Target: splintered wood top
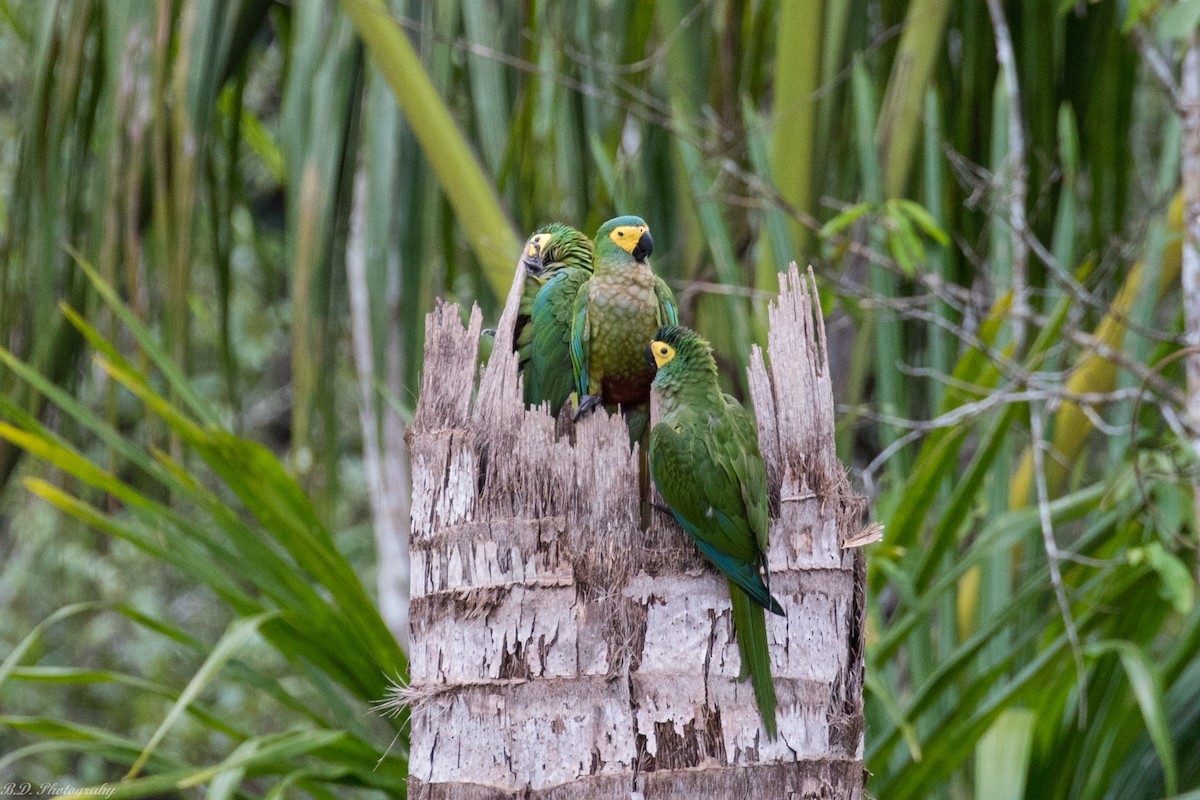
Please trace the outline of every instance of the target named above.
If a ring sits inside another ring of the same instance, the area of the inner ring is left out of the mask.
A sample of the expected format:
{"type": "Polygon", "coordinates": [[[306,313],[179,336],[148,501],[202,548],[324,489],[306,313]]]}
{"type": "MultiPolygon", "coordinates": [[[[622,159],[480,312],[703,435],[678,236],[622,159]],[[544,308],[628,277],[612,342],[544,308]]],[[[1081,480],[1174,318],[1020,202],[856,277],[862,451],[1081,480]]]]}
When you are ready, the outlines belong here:
{"type": "Polygon", "coordinates": [[[482,316],[475,307],[464,327],[458,306],[440,305],[427,319],[425,369],[410,439],[413,483],[411,547],[411,796],[447,798],[517,797],[591,798],[860,797],[862,792],[863,557],[843,546],[859,534],[864,499],[852,494],[834,448],[834,410],[823,324],[811,270],[803,276],[794,264],[780,276],[781,294],[769,307],[768,347],[752,350],[748,381],[772,498],[770,581],[787,617],[767,616],[773,672],[779,703],[779,739],[766,739],[749,682],[736,682],[742,664],[732,630],[727,583],[699,555],[653,493],[642,498],[639,449],[630,447],[623,421],[600,410],[576,425],[524,406],[511,335],[522,274],[518,269],[487,365],[477,368],[482,316]]]}

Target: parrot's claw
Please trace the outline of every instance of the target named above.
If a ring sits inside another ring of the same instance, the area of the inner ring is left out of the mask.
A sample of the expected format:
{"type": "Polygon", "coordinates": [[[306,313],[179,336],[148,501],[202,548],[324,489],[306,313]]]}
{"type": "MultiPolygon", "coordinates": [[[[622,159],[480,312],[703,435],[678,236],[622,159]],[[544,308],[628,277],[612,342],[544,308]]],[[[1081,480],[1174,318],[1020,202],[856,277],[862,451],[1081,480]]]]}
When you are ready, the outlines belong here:
{"type": "Polygon", "coordinates": [[[481,336],[486,336],[495,337],[496,333],[496,328],[485,328],[481,330],[481,336]]]}
{"type": "Polygon", "coordinates": [[[601,397],[594,395],[585,395],[579,405],[573,416],[573,421],[577,421],[583,416],[595,410],[601,403],[601,397]]]}

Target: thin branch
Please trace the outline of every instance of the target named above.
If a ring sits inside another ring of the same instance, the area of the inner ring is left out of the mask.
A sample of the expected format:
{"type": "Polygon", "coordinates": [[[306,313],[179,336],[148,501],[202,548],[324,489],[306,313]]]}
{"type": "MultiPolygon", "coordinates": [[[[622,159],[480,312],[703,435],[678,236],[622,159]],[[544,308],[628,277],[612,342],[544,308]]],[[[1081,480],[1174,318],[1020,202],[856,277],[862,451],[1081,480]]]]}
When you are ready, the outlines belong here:
{"type": "MultiPolygon", "coordinates": [[[[1191,423],[1190,417],[1181,419],[1172,406],[1159,406],[1165,422],[1178,439],[1193,445],[1197,436],[1196,429],[1191,423]]],[[[1139,458],[1134,457],[1132,461],[1134,479],[1144,507],[1153,518],[1158,519],[1157,507],[1152,498],[1144,477],[1139,458]]],[[[1133,448],[1138,448],[1138,438],[1140,411],[1143,396],[1150,382],[1144,378],[1139,393],[1135,397],[1130,417],[1129,440],[1133,448]]],[[[1176,351],[1161,359],[1150,368],[1150,373],[1157,377],[1167,366],[1181,359],[1188,358],[1200,353],[1200,345],[1191,345],[1176,351]]]]}
{"type": "Polygon", "coordinates": [[[1152,37],[1143,24],[1139,23],[1131,30],[1131,36],[1144,61],[1167,95],[1174,107],[1182,113],[1184,106],[1183,96],[1180,88],[1165,57],[1153,42],[1152,37]]]}
{"type": "Polygon", "coordinates": [[[667,279],[668,285],[672,287],[677,294],[686,296],[696,294],[746,297],[752,300],[763,302],[771,300],[778,296],[778,292],[704,281],[675,279],[667,279]]]}
{"type": "Polygon", "coordinates": [[[1030,403],[1030,424],[1032,439],[1031,449],[1032,453],[1040,524],[1051,581],[1073,655],[1078,676],[1079,715],[1078,719],[1079,726],[1082,730],[1087,720],[1087,676],[1078,633],[1071,612],[1059,565],[1061,555],[1054,536],[1048,488],[1045,473],[1043,451],[1045,444],[1043,410],[1035,404],[1030,403]]]}
{"type": "MultiPolygon", "coordinates": [[[[991,390],[979,400],[963,404],[930,420],[913,420],[875,411],[867,407],[839,405],[837,409],[843,416],[843,420],[858,417],[908,430],[905,434],[880,452],[860,473],[869,492],[875,475],[891,457],[906,446],[921,439],[925,434],[941,429],[958,427],[966,422],[1006,405],[1014,403],[1043,403],[1049,405],[1069,402],[1077,406],[1096,428],[1109,435],[1118,435],[1125,432],[1125,428],[1109,425],[1096,413],[1095,407],[1109,403],[1131,400],[1139,401],[1145,394],[1148,385],[1118,389],[1109,392],[1073,393],[1065,390],[1060,383],[1053,382],[1024,390],[991,390]]],[[[1160,404],[1165,417],[1170,407],[1160,404]]],[[[1036,384],[1035,374],[1030,374],[1030,383],[1036,384]]]]}
{"type": "Polygon", "coordinates": [[[1022,129],[1020,97],[1015,60],[1010,33],[999,0],[986,0],[993,26],[997,50],[997,59],[1001,68],[1008,102],[1008,147],[1007,164],[1009,175],[1009,219],[1012,235],[1012,256],[1013,319],[1013,334],[1019,350],[1025,339],[1025,323],[1023,317],[1028,312],[1027,268],[1028,246],[1021,233],[1027,228],[1025,208],[1027,185],[1024,138],[1022,129]]]}

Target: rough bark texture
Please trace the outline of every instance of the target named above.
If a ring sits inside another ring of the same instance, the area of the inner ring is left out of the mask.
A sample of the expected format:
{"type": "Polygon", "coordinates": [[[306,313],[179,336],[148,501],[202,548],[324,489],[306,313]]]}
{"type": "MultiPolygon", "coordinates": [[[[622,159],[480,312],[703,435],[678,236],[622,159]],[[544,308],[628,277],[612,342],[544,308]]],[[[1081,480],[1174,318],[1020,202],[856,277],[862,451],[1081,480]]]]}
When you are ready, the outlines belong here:
{"type": "Polygon", "coordinates": [[[654,508],[648,529],[642,528],[637,453],[630,450],[623,422],[599,412],[569,431],[541,410],[524,410],[511,345],[514,293],[500,322],[494,353],[474,391],[481,318],[477,308],[464,329],[457,306],[441,306],[427,320],[425,376],[410,440],[412,457],[411,614],[412,727],[409,788],[413,798],[858,798],[862,796],[863,566],[861,551],[842,548],[859,530],[863,501],[851,493],[833,449],[833,408],[823,330],[814,293],[793,265],[770,312],[769,371],[756,347],[749,382],[772,493],[771,586],[788,616],[768,616],[780,737],[770,742],[762,730],[750,683],[734,682],[741,664],[732,628],[727,587],[667,514],[654,508]]]}

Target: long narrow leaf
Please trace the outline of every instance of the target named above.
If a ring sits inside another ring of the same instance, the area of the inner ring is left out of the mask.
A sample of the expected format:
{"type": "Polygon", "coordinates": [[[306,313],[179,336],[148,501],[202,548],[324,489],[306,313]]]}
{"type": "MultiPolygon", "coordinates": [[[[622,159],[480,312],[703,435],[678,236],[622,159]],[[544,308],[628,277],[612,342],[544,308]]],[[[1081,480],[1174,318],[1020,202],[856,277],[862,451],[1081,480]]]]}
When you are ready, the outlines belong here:
{"type": "Polygon", "coordinates": [[[215,646],[212,652],[195,674],[145,746],[138,758],[125,776],[126,781],[135,778],[158,745],[185,710],[247,639],[266,621],[276,616],[278,612],[268,612],[252,617],[235,620],[215,646]]]}

